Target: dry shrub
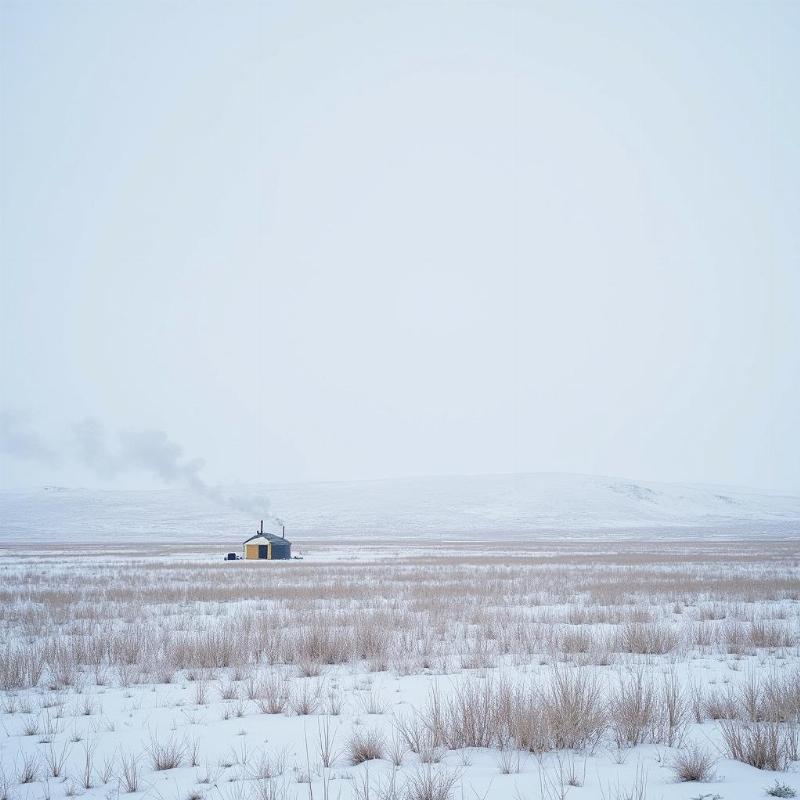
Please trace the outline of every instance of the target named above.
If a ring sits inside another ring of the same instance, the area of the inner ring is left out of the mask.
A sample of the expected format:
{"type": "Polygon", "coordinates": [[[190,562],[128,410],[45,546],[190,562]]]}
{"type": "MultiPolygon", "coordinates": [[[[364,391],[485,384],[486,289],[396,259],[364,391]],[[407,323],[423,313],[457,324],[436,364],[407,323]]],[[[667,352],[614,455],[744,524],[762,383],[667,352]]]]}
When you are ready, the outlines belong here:
{"type": "Polygon", "coordinates": [[[605,732],[608,723],[607,710],[597,676],[584,669],[554,669],[550,680],[541,694],[541,701],[544,707],[551,741],[552,749],[593,750],[605,732]]]}
{"type": "Polygon", "coordinates": [[[24,719],[21,730],[21,735],[26,736],[38,736],[40,731],[39,722],[34,716],[24,719]]]}
{"type": "Polygon", "coordinates": [[[80,778],[79,778],[81,787],[85,790],[93,788],[94,762],[94,756],[97,745],[96,741],[88,739],[83,743],[83,759],[81,767],[80,778]]]}
{"type": "Polygon", "coordinates": [[[11,779],[6,774],[1,765],[0,768],[0,800],[12,800],[13,796],[11,791],[12,783],[11,779]]]}
{"type": "Polygon", "coordinates": [[[16,783],[21,785],[33,783],[39,780],[41,771],[41,766],[38,754],[34,752],[29,754],[23,753],[19,753],[20,757],[16,773],[16,783]]]}
{"type": "Polygon", "coordinates": [[[204,678],[200,678],[193,683],[193,690],[194,696],[193,701],[195,705],[202,706],[206,705],[208,698],[208,685],[204,678]]]}
{"type": "Polygon", "coordinates": [[[498,698],[503,690],[488,679],[484,681],[469,681],[454,688],[452,693],[443,701],[437,689],[433,690],[425,717],[437,743],[444,743],[450,749],[491,747],[497,738],[498,720],[498,698]]]}
{"type": "Polygon", "coordinates": [[[370,728],[363,730],[354,729],[346,744],[346,754],[351,764],[357,765],[367,761],[384,758],[385,752],[385,739],[383,735],[378,729],[370,728]]]}
{"type": "Polygon", "coordinates": [[[301,677],[319,677],[324,671],[323,665],[318,662],[304,659],[297,664],[299,671],[301,677]]]}
{"type": "MultiPolygon", "coordinates": [[[[262,750],[257,759],[250,759],[247,764],[247,773],[250,778],[256,780],[271,780],[283,774],[286,770],[286,750],[279,751],[268,754],[262,750]]],[[[215,779],[208,781],[214,783],[215,779]]]]}
{"type": "Polygon", "coordinates": [[[353,641],[352,632],[331,625],[331,620],[318,617],[311,617],[306,626],[296,631],[293,637],[290,650],[287,654],[287,660],[291,663],[314,663],[324,665],[331,665],[345,663],[349,661],[353,652],[353,641]]]}
{"type": "Polygon", "coordinates": [[[422,763],[438,763],[443,756],[442,739],[442,734],[438,726],[432,729],[429,722],[422,718],[419,713],[404,717],[396,717],[394,721],[400,739],[407,745],[407,749],[417,754],[422,763]]]}
{"type": "Polygon", "coordinates": [[[522,752],[514,748],[503,747],[497,752],[496,761],[499,773],[506,775],[511,774],[517,774],[521,771],[522,763],[522,752]]]}
{"type": "Polygon", "coordinates": [[[689,714],[689,706],[674,673],[668,673],[659,690],[642,668],[623,678],[608,703],[596,675],[585,669],[560,667],[553,670],[545,681],[513,684],[506,680],[474,679],[457,686],[444,696],[437,687],[433,689],[425,706],[411,718],[398,718],[394,723],[407,746],[424,760],[436,749],[445,746],[450,749],[500,747],[514,746],[537,753],[561,749],[593,749],[610,729],[618,747],[634,746],[646,742],[662,742],[673,746],[682,739],[689,714]]]}
{"type": "Polygon", "coordinates": [[[707,751],[696,744],[693,744],[677,752],[670,761],[670,766],[675,774],[676,780],[683,782],[708,782],[714,779],[714,768],[717,760],[707,751]]]}
{"type": "Polygon", "coordinates": [[[621,677],[619,684],[611,697],[610,706],[611,726],[617,748],[636,746],[652,740],[656,724],[657,707],[656,694],[651,679],[645,676],[644,671],[640,668],[631,675],[621,677]]]}
{"type": "Polygon", "coordinates": [[[664,655],[676,649],[679,643],[679,635],[666,624],[648,623],[631,623],[624,626],[621,633],[622,639],[622,646],[625,652],[647,655],[664,655]]]}
{"type": "Polygon", "coordinates": [[[783,625],[759,620],[752,623],[750,628],[749,635],[750,642],[753,647],[765,649],[773,649],[793,647],[796,643],[796,637],[791,629],[783,625]]]}
{"type": "Polygon", "coordinates": [[[782,771],[787,769],[791,762],[798,759],[798,727],[796,723],[764,722],[753,722],[734,720],[722,720],[720,726],[727,755],[731,758],[763,770],[782,771]]]}
{"type": "Polygon", "coordinates": [[[475,680],[457,687],[444,698],[436,687],[423,710],[410,719],[398,719],[395,724],[411,750],[422,756],[432,750],[445,745],[448,749],[503,747],[513,744],[522,749],[537,752],[555,749],[594,749],[608,727],[607,709],[597,677],[582,668],[555,668],[544,685],[521,683],[514,685],[507,681],[475,680]]]}
{"type": "Polygon", "coordinates": [[[749,644],[749,632],[741,623],[731,620],[723,626],[722,633],[724,640],[725,650],[731,654],[741,655],[745,653],[749,644]]]}
{"type": "Polygon", "coordinates": [[[503,704],[501,698],[506,697],[508,688],[505,683],[496,683],[490,679],[474,679],[453,687],[452,692],[443,697],[437,685],[432,688],[428,701],[421,711],[410,719],[400,719],[396,721],[397,728],[410,749],[419,755],[423,762],[438,761],[434,752],[444,746],[450,749],[457,749],[473,747],[490,747],[498,741],[503,708],[508,712],[508,703],[503,704]]]}
{"type": "Polygon", "coordinates": [[[369,689],[357,695],[358,702],[365,714],[376,715],[380,715],[386,713],[387,708],[387,704],[382,697],[379,691],[371,686],[369,689]]]}
{"type": "Polygon", "coordinates": [[[496,665],[498,656],[496,647],[494,643],[484,635],[483,631],[477,636],[469,639],[461,644],[461,649],[459,656],[461,668],[469,670],[478,669],[486,669],[496,665]]]}
{"type": "Polygon", "coordinates": [[[706,700],[706,712],[711,719],[730,719],[755,722],[800,722],[800,669],[796,668],[782,673],[773,672],[763,677],[753,672],[747,675],[744,681],[734,688],[729,688],[725,693],[713,695],[706,700]]]}
{"type": "Polygon", "coordinates": [[[754,698],[748,705],[748,709],[751,713],[751,719],[762,719],[783,722],[800,722],[800,668],[796,667],[783,673],[773,672],[759,680],[754,675],[747,681],[748,695],[754,698]]]}
{"type": "Polygon", "coordinates": [[[120,754],[119,763],[119,772],[118,779],[120,791],[124,793],[134,793],[139,791],[141,778],[140,773],[139,755],[124,752],[120,754]]]}
{"type": "Polygon", "coordinates": [[[618,685],[611,695],[609,703],[610,725],[617,748],[631,747],[648,742],[665,744],[671,747],[681,743],[689,720],[689,707],[677,676],[673,671],[667,672],[659,688],[654,679],[646,674],[643,667],[639,666],[629,675],[621,677],[618,685]]]}
{"type": "Polygon", "coordinates": [[[665,674],[661,688],[660,701],[660,714],[659,731],[656,740],[672,748],[682,743],[690,717],[690,706],[677,675],[673,670],[665,674]]]}
{"type": "Polygon", "coordinates": [[[62,637],[49,641],[45,651],[44,656],[46,663],[49,688],[58,689],[74,685],[79,675],[79,663],[75,649],[72,645],[72,641],[67,637],[62,637]]]}
{"type": "Polygon", "coordinates": [[[227,701],[239,699],[239,690],[235,683],[228,681],[221,681],[218,690],[220,699],[227,701]]]}
{"type": "MultiPolygon", "coordinates": [[[[220,623],[202,630],[176,633],[169,641],[169,661],[177,669],[218,669],[230,667],[243,659],[250,660],[250,644],[243,636],[241,629],[234,631],[230,625],[220,623]]],[[[137,659],[133,652],[136,647],[136,638],[131,641],[124,640],[121,644],[125,651],[131,650],[130,658],[137,659]]]]}
{"type": "Polygon", "coordinates": [[[302,716],[314,714],[319,707],[321,698],[321,684],[311,679],[301,679],[292,689],[289,694],[288,701],[288,705],[292,712],[298,716],[302,716]]]}
{"type": "Polygon", "coordinates": [[[407,776],[402,795],[403,800],[451,800],[455,786],[458,780],[458,773],[440,766],[436,766],[428,764],[418,768],[407,776]]]}
{"type": "Polygon", "coordinates": [[[591,652],[594,648],[594,633],[591,629],[583,627],[577,628],[568,628],[561,631],[558,640],[557,648],[559,653],[566,654],[571,654],[578,653],[585,654],[591,652]]]}
{"type": "Polygon", "coordinates": [[[404,737],[395,732],[391,737],[388,743],[387,750],[387,757],[395,767],[400,767],[409,749],[406,741],[404,737]]]}
{"type": "Polygon", "coordinates": [[[689,706],[691,710],[691,714],[695,722],[699,724],[704,722],[706,718],[706,707],[707,699],[701,686],[693,682],[689,686],[689,706]]]}
{"type": "Polygon", "coordinates": [[[185,739],[180,739],[173,735],[164,741],[160,740],[157,735],[151,733],[149,742],[145,749],[149,757],[153,771],[163,771],[180,767],[186,754],[187,746],[185,739]]]}
{"type": "Polygon", "coordinates": [[[734,719],[740,714],[735,698],[729,690],[725,692],[713,692],[707,697],[703,699],[700,693],[699,717],[696,713],[699,722],[709,719],[713,720],[734,719]]]}
{"type": "Polygon", "coordinates": [[[150,678],[154,682],[166,685],[172,683],[175,678],[175,666],[168,660],[160,657],[147,672],[150,678]]]}
{"type": "Polygon", "coordinates": [[[255,699],[260,712],[267,714],[279,714],[285,712],[288,705],[290,690],[286,679],[277,674],[272,674],[257,682],[255,688],[255,699]]]}
{"type": "Polygon", "coordinates": [[[388,631],[397,629],[396,620],[391,626],[381,625],[379,620],[376,620],[374,616],[370,616],[357,621],[352,631],[353,654],[356,658],[373,662],[385,662],[389,660],[391,641],[388,631]]]}
{"type": "Polygon", "coordinates": [[[327,716],[322,718],[318,719],[317,725],[318,737],[318,750],[320,757],[320,761],[323,767],[328,768],[338,759],[340,753],[336,746],[336,731],[332,726],[330,717],[327,716]]]}
{"type": "Polygon", "coordinates": [[[539,693],[531,686],[520,685],[514,688],[511,702],[507,708],[503,722],[503,730],[508,732],[508,739],[524,750],[539,754],[552,748],[553,739],[550,723],[552,716],[542,701],[539,693]]]}
{"type": "Polygon", "coordinates": [[[44,753],[44,759],[50,777],[58,778],[63,776],[65,767],[68,760],[71,749],[70,743],[66,741],[58,748],[53,741],[50,741],[44,753]]]}
{"type": "Polygon", "coordinates": [[[103,757],[98,769],[96,770],[96,774],[102,785],[108,784],[111,780],[116,770],[116,753],[112,753],[103,757]]]}
{"type": "Polygon", "coordinates": [[[771,797],[786,798],[794,798],[798,795],[793,788],[786,784],[782,783],[776,779],[775,784],[765,790],[766,795],[771,797]]]}
{"type": "Polygon", "coordinates": [[[4,642],[0,651],[0,690],[6,691],[31,687],[38,684],[45,666],[44,646],[40,641],[27,645],[12,645],[4,642]]]}

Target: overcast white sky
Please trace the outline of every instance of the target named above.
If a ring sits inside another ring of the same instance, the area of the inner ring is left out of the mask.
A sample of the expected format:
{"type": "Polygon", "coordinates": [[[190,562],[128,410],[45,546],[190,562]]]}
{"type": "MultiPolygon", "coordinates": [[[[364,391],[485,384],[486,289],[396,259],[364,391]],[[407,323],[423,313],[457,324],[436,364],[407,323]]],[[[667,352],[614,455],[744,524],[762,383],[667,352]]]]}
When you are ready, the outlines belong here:
{"type": "MultiPolygon", "coordinates": [[[[713,481],[800,492],[800,96],[800,4],[793,2],[202,2],[2,0],[0,74],[0,374],[8,453],[0,456],[0,485],[104,483],[68,456],[72,426],[89,416],[113,431],[162,429],[192,457],[203,457],[206,481],[282,481],[521,471],[589,472],[656,480],[713,481]]],[[[128,473],[116,484],[148,485],[147,476],[128,473]]]]}

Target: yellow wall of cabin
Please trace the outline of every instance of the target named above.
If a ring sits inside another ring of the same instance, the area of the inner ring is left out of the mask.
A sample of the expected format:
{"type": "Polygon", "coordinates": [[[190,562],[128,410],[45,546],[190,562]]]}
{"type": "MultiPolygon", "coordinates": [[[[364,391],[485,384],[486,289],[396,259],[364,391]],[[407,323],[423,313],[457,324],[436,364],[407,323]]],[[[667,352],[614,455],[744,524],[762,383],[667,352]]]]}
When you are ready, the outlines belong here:
{"type": "MultiPolygon", "coordinates": [[[[246,544],[245,547],[245,559],[258,559],[258,544],[246,544]]],[[[267,560],[272,560],[272,543],[269,541],[267,545],[268,549],[267,560]]]]}

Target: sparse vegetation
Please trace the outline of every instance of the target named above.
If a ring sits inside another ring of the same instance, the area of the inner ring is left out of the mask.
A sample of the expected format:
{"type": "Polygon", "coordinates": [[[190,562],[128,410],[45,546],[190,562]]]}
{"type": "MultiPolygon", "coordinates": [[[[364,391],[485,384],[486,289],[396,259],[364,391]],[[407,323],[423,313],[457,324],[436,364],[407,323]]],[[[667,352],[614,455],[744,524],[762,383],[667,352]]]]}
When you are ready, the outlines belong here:
{"type": "Polygon", "coordinates": [[[629,760],[630,747],[657,743],[678,781],[709,781],[716,761],[686,726],[690,719],[717,726],[725,755],[763,769],[784,769],[797,757],[800,683],[796,644],[800,618],[800,593],[788,574],[793,544],[781,543],[767,553],[747,548],[731,558],[711,542],[696,554],[704,562],[688,565],[665,545],[642,554],[638,545],[615,544],[614,553],[585,555],[577,545],[516,547],[514,555],[428,552],[368,563],[303,563],[273,570],[267,582],[258,572],[177,560],[99,561],[89,574],[82,561],[60,560],[58,585],[24,558],[0,591],[0,714],[9,737],[2,756],[6,800],[21,800],[17,787],[52,780],[38,795],[56,800],[92,789],[128,795],[146,790],[160,771],[195,766],[193,787],[176,773],[181,799],[223,796],[222,800],[282,800],[302,787],[324,798],[353,795],[383,800],[452,797],[458,782],[449,766],[458,762],[468,777],[477,749],[492,748],[498,796],[515,796],[514,781],[537,770],[540,794],[557,798],[571,787],[589,785],[610,799],[644,796],[647,775],[629,760]],[[610,752],[622,771],[619,783],[602,783],[586,771],[586,757],[606,758],[610,752]],[[263,731],[303,731],[304,746],[287,757],[263,731]],[[129,730],[139,731],[140,748],[130,746],[129,730]]]}
{"type": "Polygon", "coordinates": [[[774,785],[766,789],[766,793],[768,796],[780,798],[795,798],[797,793],[793,788],[786,784],[776,780],[774,785]]]}
{"type": "Polygon", "coordinates": [[[149,741],[145,748],[150,760],[151,768],[155,771],[162,771],[179,768],[183,763],[187,748],[186,741],[173,734],[166,738],[162,739],[155,733],[151,733],[149,741]]]}
{"type": "Polygon", "coordinates": [[[355,729],[348,740],[346,749],[348,758],[351,764],[357,765],[367,761],[385,758],[385,738],[379,730],[372,728],[363,730],[355,729]]]}
{"type": "Polygon", "coordinates": [[[674,755],[670,764],[677,780],[681,782],[708,782],[713,780],[716,760],[707,750],[695,743],[679,751],[674,755]]]}
{"type": "Polygon", "coordinates": [[[120,791],[127,794],[138,792],[140,787],[141,781],[140,759],[138,755],[133,753],[121,753],[119,760],[119,773],[118,778],[120,791]]]}
{"type": "Polygon", "coordinates": [[[773,721],[758,722],[735,720],[721,720],[720,725],[728,757],[747,763],[759,769],[778,771],[785,770],[798,755],[798,726],[796,722],[784,723],[773,721]]]}

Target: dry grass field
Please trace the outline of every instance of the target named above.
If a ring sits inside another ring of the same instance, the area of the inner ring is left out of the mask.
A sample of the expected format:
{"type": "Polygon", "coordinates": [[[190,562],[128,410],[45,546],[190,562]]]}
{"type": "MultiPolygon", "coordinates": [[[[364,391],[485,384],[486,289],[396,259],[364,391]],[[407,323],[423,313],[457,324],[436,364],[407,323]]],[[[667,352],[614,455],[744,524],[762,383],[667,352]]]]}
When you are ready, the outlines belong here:
{"type": "Polygon", "coordinates": [[[800,747],[800,546],[796,540],[550,541],[377,543],[365,547],[305,541],[303,561],[263,563],[222,562],[222,547],[112,544],[102,547],[4,548],[0,564],[0,800],[55,800],[79,794],[102,799],[128,794],[163,800],[278,800],[297,797],[369,800],[706,798],[790,797],[800,786],[796,771],[800,747]]]}

